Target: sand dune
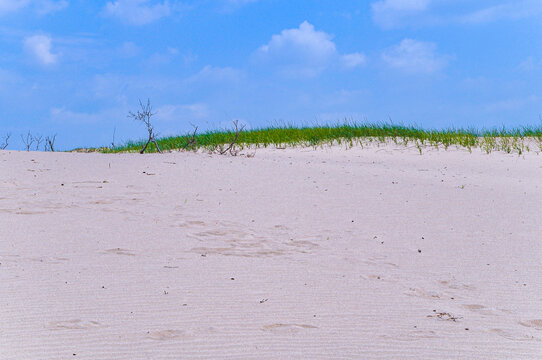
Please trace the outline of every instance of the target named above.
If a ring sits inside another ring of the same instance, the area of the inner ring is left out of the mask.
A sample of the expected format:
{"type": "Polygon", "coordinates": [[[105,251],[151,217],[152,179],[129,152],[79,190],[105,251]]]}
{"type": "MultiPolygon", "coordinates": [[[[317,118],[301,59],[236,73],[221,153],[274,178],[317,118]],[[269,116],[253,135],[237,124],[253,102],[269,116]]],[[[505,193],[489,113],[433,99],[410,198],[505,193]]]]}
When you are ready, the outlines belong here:
{"type": "Polygon", "coordinates": [[[542,156],[531,153],[521,156],[496,153],[427,150],[421,157],[415,149],[378,148],[257,150],[253,158],[175,152],[161,155],[0,152],[0,360],[41,359],[410,359],[540,359],[542,355],[542,156]]]}

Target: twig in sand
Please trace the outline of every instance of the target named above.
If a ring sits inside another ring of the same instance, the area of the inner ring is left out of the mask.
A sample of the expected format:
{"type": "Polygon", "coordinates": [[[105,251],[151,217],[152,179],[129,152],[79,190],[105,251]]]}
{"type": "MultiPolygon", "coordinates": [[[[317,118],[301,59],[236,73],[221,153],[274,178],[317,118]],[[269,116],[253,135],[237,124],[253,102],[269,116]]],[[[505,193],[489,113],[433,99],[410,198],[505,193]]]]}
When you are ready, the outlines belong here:
{"type": "Polygon", "coordinates": [[[196,148],[196,133],[199,127],[192,124],[193,128],[194,126],[194,131],[191,137],[183,147],[185,150],[189,148],[193,150],[197,149],[196,148]]]}
{"type": "Polygon", "coordinates": [[[151,119],[156,113],[152,113],[152,107],[148,98],[146,106],[139,99],[140,108],[142,108],[135,113],[131,111],[129,112],[128,117],[134,119],[134,120],[143,122],[147,128],[148,134],[148,139],[144,146],[140,152],[142,155],[146,150],[149,144],[152,142],[154,143],[159,153],[162,153],[156,141],[156,135],[158,135],[154,132],[154,128],[151,123],[151,119]]]}
{"type": "Polygon", "coordinates": [[[116,127],[114,127],[114,129],[112,139],[111,148],[114,149],[116,148],[115,143],[115,139],[116,127]]]}
{"type": "Polygon", "coordinates": [[[238,154],[238,150],[237,152],[234,147],[238,140],[240,132],[245,128],[245,124],[239,128],[238,124],[238,120],[233,120],[233,124],[235,128],[235,135],[233,139],[228,146],[224,149],[220,149],[219,152],[220,156],[225,154],[229,151],[232,156],[236,156],[238,154]]]}

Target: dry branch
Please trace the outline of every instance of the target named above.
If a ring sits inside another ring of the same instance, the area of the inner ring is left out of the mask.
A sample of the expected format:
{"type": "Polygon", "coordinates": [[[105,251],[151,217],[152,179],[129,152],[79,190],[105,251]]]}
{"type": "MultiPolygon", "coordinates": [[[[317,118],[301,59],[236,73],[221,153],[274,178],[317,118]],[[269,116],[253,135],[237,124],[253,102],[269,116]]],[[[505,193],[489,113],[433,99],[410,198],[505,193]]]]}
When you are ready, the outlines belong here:
{"type": "Polygon", "coordinates": [[[220,155],[224,155],[225,154],[229,151],[232,156],[236,156],[238,152],[234,150],[234,147],[237,142],[240,132],[245,128],[245,124],[239,128],[238,124],[238,120],[233,121],[233,122],[235,129],[235,134],[234,138],[226,148],[219,151],[220,155]]]}
{"type": "Polygon", "coordinates": [[[11,133],[7,133],[3,139],[3,144],[0,145],[0,149],[3,150],[5,150],[9,144],[8,142],[11,136],[11,133]]]}
{"type": "Polygon", "coordinates": [[[35,149],[37,151],[39,150],[40,146],[43,141],[43,136],[41,135],[37,136],[34,136],[33,139],[36,144],[35,149]]]}
{"type": "Polygon", "coordinates": [[[22,133],[21,136],[22,141],[26,148],[26,151],[30,151],[30,149],[34,141],[34,137],[32,135],[30,131],[29,130],[25,137],[22,133]]]}
{"type": "Polygon", "coordinates": [[[156,135],[158,135],[154,132],[154,128],[151,122],[151,117],[157,113],[152,113],[152,107],[148,98],[146,106],[139,99],[140,109],[136,113],[129,111],[128,117],[134,119],[134,120],[143,122],[147,128],[148,134],[148,139],[144,146],[140,152],[142,155],[146,150],[148,146],[151,142],[154,143],[159,153],[162,153],[156,141],[156,135]]]}
{"type": "Polygon", "coordinates": [[[57,133],[51,137],[47,136],[45,140],[45,151],[49,151],[54,152],[54,145],[56,138],[57,133]]]}
{"type": "Polygon", "coordinates": [[[192,125],[194,127],[194,131],[190,139],[190,141],[189,139],[184,147],[183,145],[183,149],[186,149],[190,147],[192,149],[196,149],[196,133],[198,129],[198,126],[192,125]]]}

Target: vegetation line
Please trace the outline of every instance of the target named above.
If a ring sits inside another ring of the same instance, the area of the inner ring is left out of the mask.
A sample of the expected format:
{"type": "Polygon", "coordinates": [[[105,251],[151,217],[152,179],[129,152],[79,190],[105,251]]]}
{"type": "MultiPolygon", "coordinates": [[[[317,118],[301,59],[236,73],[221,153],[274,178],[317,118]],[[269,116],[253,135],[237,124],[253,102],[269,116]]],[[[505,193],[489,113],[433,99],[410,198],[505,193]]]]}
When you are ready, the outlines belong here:
{"type": "Polygon", "coordinates": [[[262,128],[250,130],[218,130],[197,134],[196,131],[179,136],[158,138],[150,145],[148,140],[134,141],[129,141],[122,145],[85,150],[107,153],[128,152],[139,152],[142,146],[148,145],[147,152],[182,150],[192,150],[205,149],[211,151],[228,146],[234,146],[238,151],[248,147],[295,147],[299,146],[316,147],[337,144],[349,147],[376,144],[392,143],[404,146],[416,146],[421,154],[423,148],[428,146],[447,149],[451,146],[470,150],[478,148],[488,153],[495,151],[501,151],[520,154],[530,151],[542,152],[542,127],[527,127],[515,129],[488,130],[462,129],[429,130],[413,127],[385,124],[364,124],[349,123],[328,126],[306,127],[297,127],[291,126],[262,128]]]}

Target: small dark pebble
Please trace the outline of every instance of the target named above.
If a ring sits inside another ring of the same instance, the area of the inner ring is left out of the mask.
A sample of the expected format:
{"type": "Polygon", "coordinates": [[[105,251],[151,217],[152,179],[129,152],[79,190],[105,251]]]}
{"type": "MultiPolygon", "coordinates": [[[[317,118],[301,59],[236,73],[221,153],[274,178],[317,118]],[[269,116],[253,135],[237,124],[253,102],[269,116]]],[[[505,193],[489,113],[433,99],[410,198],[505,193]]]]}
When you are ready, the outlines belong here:
{"type": "Polygon", "coordinates": [[[236,279],[232,277],[231,280],[235,280],[236,279]]]}
{"type": "Polygon", "coordinates": [[[418,253],[421,253],[422,252],[421,249],[418,249],[418,253]]]}

